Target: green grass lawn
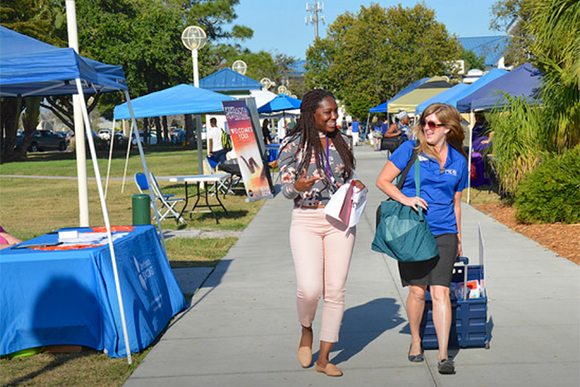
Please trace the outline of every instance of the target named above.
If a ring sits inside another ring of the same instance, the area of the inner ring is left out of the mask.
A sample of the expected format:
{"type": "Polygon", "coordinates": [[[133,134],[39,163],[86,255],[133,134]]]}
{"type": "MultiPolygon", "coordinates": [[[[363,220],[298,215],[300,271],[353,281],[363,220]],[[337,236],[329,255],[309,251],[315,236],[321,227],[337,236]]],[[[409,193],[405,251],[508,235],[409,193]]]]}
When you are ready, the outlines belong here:
{"type": "MultiPolygon", "coordinates": [[[[0,177],[0,224],[13,235],[25,240],[65,227],[75,227],[79,225],[78,184],[76,180],[9,177],[0,177]]],[[[82,353],[74,354],[45,353],[14,359],[0,359],[0,386],[121,386],[145,356],[147,351],[133,355],[133,365],[128,365],[126,359],[111,359],[106,355],[90,349],[84,349],[82,353]]],[[[133,177],[135,173],[143,171],[140,157],[134,149],[127,165],[127,178],[124,184],[119,178],[123,177],[125,166],[125,152],[118,151],[112,161],[110,176],[117,179],[109,181],[107,188],[107,207],[112,225],[124,225],[132,223],[132,195],[138,192],[133,177]]],[[[220,197],[228,211],[227,216],[219,208],[220,224],[209,214],[193,214],[192,218],[186,215],[187,224],[178,226],[173,219],[162,221],[162,229],[189,229],[241,231],[247,226],[265,201],[246,202],[244,195],[220,197]]],[[[175,238],[166,241],[169,262],[173,268],[204,266],[214,266],[238,239],[229,237],[209,239],[175,238]]],[[[0,165],[0,175],[26,175],[75,177],[77,172],[74,153],[64,154],[34,155],[29,161],[7,163],[0,165]]],[[[153,147],[146,150],[147,168],[157,176],[198,174],[197,151],[153,147]]],[[[104,222],[96,182],[88,180],[90,226],[103,226],[104,222]]],[[[159,183],[164,193],[174,193],[178,196],[184,196],[184,186],[160,180],[159,183]]],[[[103,153],[98,161],[102,177],[106,178],[108,161],[103,153]]],[[[92,161],[87,159],[87,176],[94,176],[92,161]]]]}

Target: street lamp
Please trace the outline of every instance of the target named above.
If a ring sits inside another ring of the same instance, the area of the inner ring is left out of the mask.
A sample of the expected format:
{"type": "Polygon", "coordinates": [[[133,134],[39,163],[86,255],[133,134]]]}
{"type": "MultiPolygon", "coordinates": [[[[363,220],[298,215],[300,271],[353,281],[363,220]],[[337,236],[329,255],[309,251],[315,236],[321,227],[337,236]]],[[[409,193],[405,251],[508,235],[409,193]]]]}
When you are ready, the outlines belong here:
{"type": "Polygon", "coordinates": [[[247,68],[247,66],[245,62],[241,60],[236,60],[232,65],[232,70],[233,70],[243,75],[245,75],[247,68]]]}
{"type": "Polygon", "coordinates": [[[194,86],[199,88],[199,77],[198,70],[197,51],[202,48],[203,48],[206,43],[207,39],[207,35],[203,29],[197,26],[188,26],[182,33],[181,38],[182,42],[187,49],[191,50],[192,54],[193,66],[194,86]]]}
{"type": "MultiPolygon", "coordinates": [[[[198,60],[197,51],[205,45],[207,40],[207,36],[204,30],[197,26],[188,26],[182,33],[181,38],[182,42],[187,49],[191,50],[192,54],[193,67],[194,87],[199,88],[198,60]]],[[[198,156],[198,165],[199,173],[203,173],[203,161],[201,156],[203,153],[203,148],[201,130],[201,116],[196,113],[195,118],[196,133],[198,156]]]]}

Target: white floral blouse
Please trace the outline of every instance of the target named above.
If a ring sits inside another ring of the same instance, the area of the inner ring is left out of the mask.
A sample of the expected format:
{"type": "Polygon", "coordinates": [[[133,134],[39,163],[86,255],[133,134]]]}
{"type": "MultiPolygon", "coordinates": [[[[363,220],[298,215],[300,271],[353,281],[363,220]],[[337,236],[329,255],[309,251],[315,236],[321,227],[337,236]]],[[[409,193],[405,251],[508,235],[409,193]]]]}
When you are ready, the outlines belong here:
{"type": "MultiPolygon", "coordinates": [[[[305,206],[309,207],[318,206],[323,206],[327,204],[333,192],[344,183],[342,172],[345,166],[333,143],[330,143],[328,151],[328,161],[326,151],[322,157],[323,165],[328,166],[332,176],[328,176],[327,170],[321,170],[317,168],[315,157],[313,153],[307,169],[306,177],[317,176],[321,176],[326,177],[315,182],[310,191],[298,192],[294,187],[297,176],[297,169],[303,156],[303,151],[300,147],[301,136],[296,136],[295,138],[285,139],[281,145],[278,161],[281,177],[281,191],[284,196],[289,199],[293,199],[296,207],[305,206]]],[[[341,134],[349,146],[349,149],[352,153],[352,142],[351,138],[341,134]]]]}

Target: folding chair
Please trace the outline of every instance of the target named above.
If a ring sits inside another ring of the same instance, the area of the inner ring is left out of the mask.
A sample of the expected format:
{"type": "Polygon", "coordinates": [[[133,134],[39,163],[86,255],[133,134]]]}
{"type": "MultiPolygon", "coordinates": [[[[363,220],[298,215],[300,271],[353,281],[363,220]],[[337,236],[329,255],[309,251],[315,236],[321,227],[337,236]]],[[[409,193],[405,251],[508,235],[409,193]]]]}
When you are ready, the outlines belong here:
{"type": "MultiPolygon", "coordinates": [[[[155,177],[151,171],[150,174],[150,178],[152,185],[151,187],[154,195],[155,195],[155,201],[159,200],[161,203],[161,208],[159,209],[160,221],[172,217],[176,218],[176,222],[185,224],[186,222],[181,215],[177,212],[175,208],[177,204],[182,203],[185,205],[185,198],[176,198],[174,194],[163,194],[155,177]]],[[[139,179],[144,179],[145,174],[137,173],[143,176],[139,179]]],[[[135,178],[137,182],[138,177],[136,173],[135,178]]]]}
{"type": "MultiPolygon", "coordinates": [[[[224,196],[229,193],[233,195],[233,191],[230,189],[231,183],[231,176],[230,179],[214,183],[211,187],[207,188],[212,196],[218,192],[222,192],[224,196]]],[[[205,160],[207,169],[210,174],[224,174],[228,172],[223,172],[218,169],[218,162],[210,157],[206,156],[205,160]]]]}

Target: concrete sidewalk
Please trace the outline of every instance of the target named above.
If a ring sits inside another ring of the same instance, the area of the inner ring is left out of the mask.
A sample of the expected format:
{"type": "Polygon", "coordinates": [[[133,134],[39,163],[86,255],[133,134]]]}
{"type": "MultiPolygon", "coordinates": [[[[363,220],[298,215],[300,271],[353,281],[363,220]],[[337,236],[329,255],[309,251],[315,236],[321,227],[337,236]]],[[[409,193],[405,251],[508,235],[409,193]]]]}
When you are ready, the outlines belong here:
{"type": "MultiPolygon", "coordinates": [[[[580,267],[542,247],[467,205],[463,206],[463,226],[464,252],[475,264],[478,256],[478,224],[482,227],[486,249],[486,286],[488,290],[488,317],[491,336],[490,349],[478,348],[451,350],[456,366],[456,375],[440,375],[437,371],[436,350],[427,350],[425,363],[410,363],[407,359],[410,337],[405,311],[406,289],[401,287],[395,260],[370,250],[373,237],[375,208],[384,197],[375,186],[376,177],[386,161],[385,153],[373,151],[369,146],[355,147],[358,174],[370,189],[365,217],[357,227],[357,238],[347,288],[346,308],[339,342],[334,347],[330,359],[345,372],[342,378],[332,378],[299,366],[296,355],[300,332],[295,305],[295,278],[288,236],[292,203],[280,195],[268,201],[226,256],[204,282],[186,312],[180,315],[128,380],[125,386],[375,386],[576,386],[580,385],[580,267]]],[[[314,355],[317,359],[320,312],[314,324],[315,338],[314,355]]]]}

